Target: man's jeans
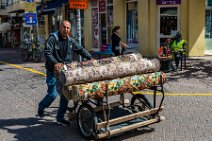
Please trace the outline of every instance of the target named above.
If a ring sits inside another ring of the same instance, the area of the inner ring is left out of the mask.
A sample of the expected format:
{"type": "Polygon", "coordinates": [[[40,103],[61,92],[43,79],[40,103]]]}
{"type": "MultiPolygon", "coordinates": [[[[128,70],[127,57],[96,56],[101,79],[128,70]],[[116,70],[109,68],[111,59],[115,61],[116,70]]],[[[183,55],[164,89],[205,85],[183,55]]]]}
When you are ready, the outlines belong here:
{"type": "MultiPolygon", "coordinates": [[[[56,78],[53,72],[49,72],[48,69],[46,72],[47,76],[46,80],[47,86],[48,87],[47,94],[39,104],[39,108],[40,110],[44,110],[45,108],[49,107],[56,98],[58,94],[57,89],[57,85],[56,78]]],[[[67,109],[68,104],[68,100],[64,97],[65,96],[61,94],[59,108],[58,107],[57,117],[56,117],[58,122],[59,121],[60,121],[64,119],[64,115],[67,109]]]]}

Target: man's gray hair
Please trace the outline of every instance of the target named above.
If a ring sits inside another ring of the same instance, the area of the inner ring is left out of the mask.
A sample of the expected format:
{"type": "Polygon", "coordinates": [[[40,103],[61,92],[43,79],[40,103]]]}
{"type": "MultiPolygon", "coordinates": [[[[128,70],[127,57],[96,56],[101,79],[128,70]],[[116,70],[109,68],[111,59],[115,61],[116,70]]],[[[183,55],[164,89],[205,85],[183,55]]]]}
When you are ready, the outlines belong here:
{"type": "Polygon", "coordinates": [[[71,22],[67,20],[64,20],[60,21],[60,26],[65,22],[69,22],[71,25],[71,22]]]}

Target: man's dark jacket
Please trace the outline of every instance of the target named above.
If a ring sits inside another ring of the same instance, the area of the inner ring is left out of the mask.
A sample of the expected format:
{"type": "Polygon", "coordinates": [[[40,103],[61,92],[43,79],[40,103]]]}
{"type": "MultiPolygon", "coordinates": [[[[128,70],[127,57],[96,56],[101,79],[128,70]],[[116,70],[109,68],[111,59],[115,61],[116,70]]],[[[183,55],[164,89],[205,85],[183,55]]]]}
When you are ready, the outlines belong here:
{"type": "Polygon", "coordinates": [[[72,61],[73,56],[73,52],[74,52],[81,55],[83,57],[89,60],[92,58],[92,57],[88,51],[87,51],[76,42],[73,38],[69,37],[68,38],[68,47],[67,49],[62,51],[62,47],[59,46],[59,38],[60,34],[59,32],[55,32],[50,34],[45,47],[44,52],[46,60],[46,68],[48,71],[53,72],[54,70],[54,65],[58,63],[71,63],[72,61]],[[62,54],[61,56],[61,51],[63,52],[62,54]]]}

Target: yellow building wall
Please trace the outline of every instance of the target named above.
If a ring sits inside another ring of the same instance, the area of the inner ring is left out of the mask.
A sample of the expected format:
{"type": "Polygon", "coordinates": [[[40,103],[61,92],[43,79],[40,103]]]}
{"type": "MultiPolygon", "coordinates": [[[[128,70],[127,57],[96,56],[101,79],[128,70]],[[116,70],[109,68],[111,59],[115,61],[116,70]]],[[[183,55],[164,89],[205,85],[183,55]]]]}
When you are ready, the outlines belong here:
{"type": "Polygon", "coordinates": [[[126,1],[124,0],[114,0],[113,3],[113,26],[119,25],[121,28],[121,30],[120,34],[122,41],[126,42],[126,1]]]}
{"type": "Polygon", "coordinates": [[[188,30],[189,32],[188,23],[189,25],[188,18],[189,14],[188,16],[189,9],[188,11],[189,5],[189,0],[183,0],[181,1],[180,10],[180,31],[182,35],[182,39],[186,40],[187,42],[188,40],[188,30]]]}
{"type": "Polygon", "coordinates": [[[150,29],[149,24],[149,1],[145,0],[139,0],[138,3],[138,49],[139,53],[140,53],[145,56],[147,56],[149,53],[149,27],[150,29]]]}
{"type": "Polygon", "coordinates": [[[154,57],[155,57],[157,53],[156,40],[156,29],[157,25],[156,27],[157,21],[157,10],[156,1],[154,0],[149,0],[149,4],[150,8],[149,13],[149,45],[148,50],[149,48],[149,54],[148,52],[147,56],[154,57]]]}
{"type": "Polygon", "coordinates": [[[188,5],[189,5],[188,10],[188,14],[189,16],[187,20],[188,20],[188,55],[191,56],[204,56],[205,44],[205,0],[189,0],[188,5]]]}
{"type": "Polygon", "coordinates": [[[139,45],[138,49],[139,53],[140,53],[144,56],[153,57],[155,57],[157,53],[156,40],[156,30],[157,24],[156,26],[157,20],[157,10],[156,1],[154,0],[139,0],[138,3],[138,47],[139,45]]]}
{"type": "MultiPolygon", "coordinates": [[[[187,48],[188,56],[204,56],[205,44],[205,0],[182,0],[179,6],[180,14],[180,31],[182,34],[182,38],[188,41],[187,48]]],[[[159,32],[158,25],[158,7],[156,4],[156,0],[138,0],[138,40],[139,52],[144,56],[155,57],[157,54],[157,32],[159,32]]],[[[121,39],[126,43],[126,0],[113,0],[113,26],[120,25],[121,27],[121,39]]],[[[88,8],[85,12],[85,36],[85,47],[88,49],[92,49],[92,39],[90,35],[92,35],[91,24],[91,7],[90,2],[88,8]]]]}

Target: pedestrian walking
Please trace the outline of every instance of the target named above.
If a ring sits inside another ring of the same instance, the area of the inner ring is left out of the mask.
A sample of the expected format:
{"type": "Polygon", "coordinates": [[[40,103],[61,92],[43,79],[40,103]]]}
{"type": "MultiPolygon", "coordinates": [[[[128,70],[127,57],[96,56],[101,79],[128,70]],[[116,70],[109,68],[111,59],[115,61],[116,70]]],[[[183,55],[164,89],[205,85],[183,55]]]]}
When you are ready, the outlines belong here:
{"type": "MultiPolygon", "coordinates": [[[[55,99],[57,97],[58,93],[56,83],[56,77],[54,73],[54,69],[60,68],[64,66],[63,65],[67,63],[71,63],[72,61],[73,52],[74,52],[89,60],[93,58],[92,57],[88,51],[87,51],[82,47],[72,38],[69,35],[71,28],[71,23],[68,21],[62,21],[59,27],[59,31],[50,34],[47,40],[44,51],[45,56],[46,60],[45,64],[47,77],[46,78],[47,87],[48,87],[46,96],[39,102],[38,109],[38,115],[43,118],[45,108],[49,107],[55,99]]],[[[58,123],[69,126],[71,124],[66,120],[64,119],[64,115],[67,109],[68,104],[68,100],[61,93],[60,97],[60,101],[59,106],[57,113],[56,119],[58,123]]]]}
{"type": "Polygon", "coordinates": [[[119,35],[121,30],[119,29],[121,29],[120,26],[115,26],[112,31],[111,39],[112,41],[112,51],[116,57],[117,56],[118,56],[124,53],[124,52],[128,46],[127,44],[121,41],[120,35],[119,35]]]}

